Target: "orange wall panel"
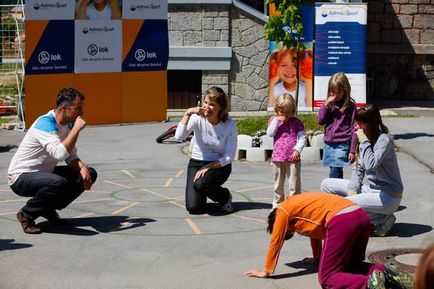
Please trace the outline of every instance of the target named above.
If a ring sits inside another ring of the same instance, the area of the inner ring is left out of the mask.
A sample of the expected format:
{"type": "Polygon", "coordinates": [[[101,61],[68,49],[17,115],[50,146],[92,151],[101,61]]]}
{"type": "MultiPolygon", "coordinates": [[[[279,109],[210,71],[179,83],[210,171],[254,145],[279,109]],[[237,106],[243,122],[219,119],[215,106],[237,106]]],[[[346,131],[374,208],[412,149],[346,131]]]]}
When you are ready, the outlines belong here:
{"type": "Polygon", "coordinates": [[[74,74],[60,74],[40,75],[34,74],[36,75],[26,75],[25,80],[25,122],[26,128],[29,128],[36,118],[52,109],[56,108],[56,98],[60,89],[64,87],[73,87],[73,82],[74,74]]]}
{"type": "Polygon", "coordinates": [[[121,84],[121,73],[83,73],[83,74],[74,74],[74,87],[84,93],[85,97],[84,109],[85,113],[85,119],[88,124],[106,124],[121,123],[121,117],[122,93],[121,84]]]}
{"type": "Polygon", "coordinates": [[[148,72],[123,72],[122,75],[122,105],[121,122],[124,123],[151,121],[164,121],[167,117],[167,71],[152,71],[148,72]]]}

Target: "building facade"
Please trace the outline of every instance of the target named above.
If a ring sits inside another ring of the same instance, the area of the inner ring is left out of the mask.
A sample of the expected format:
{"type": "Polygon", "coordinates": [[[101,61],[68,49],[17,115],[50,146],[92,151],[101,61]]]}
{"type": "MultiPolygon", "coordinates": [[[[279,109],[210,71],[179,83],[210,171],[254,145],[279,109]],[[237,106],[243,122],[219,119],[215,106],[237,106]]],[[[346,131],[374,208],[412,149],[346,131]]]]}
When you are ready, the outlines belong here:
{"type": "MultiPolygon", "coordinates": [[[[221,86],[229,94],[232,111],[252,111],[265,110],[267,105],[268,67],[268,41],[264,39],[263,27],[268,17],[263,13],[240,1],[234,0],[169,0],[169,40],[170,44],[169,65],[169,109],[183,109],[194,104],[202,91],[213,85],[221,86]]],[[[368,40],[367,47],[368,101],[395,100],[434,100],[434,5],[428,0],[411,1],[407,0],[368,1],[368,40]]]]}

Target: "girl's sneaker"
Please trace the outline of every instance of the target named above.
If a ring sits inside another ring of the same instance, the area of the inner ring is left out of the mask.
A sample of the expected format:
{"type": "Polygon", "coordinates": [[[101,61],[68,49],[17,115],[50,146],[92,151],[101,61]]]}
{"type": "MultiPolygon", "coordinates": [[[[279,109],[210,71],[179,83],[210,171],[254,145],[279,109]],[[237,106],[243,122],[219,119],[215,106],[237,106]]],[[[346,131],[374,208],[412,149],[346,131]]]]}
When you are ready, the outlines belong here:
{"type": "Polygon", "coordinates": [[[389,283],[394,287],[392,288],[407,289],[413,289],[414,287],[414,280],[412,276],[408,273],[404,271],[396,264],[391,261],[387,261],[385,265],[384,274],[387,281],[389,283]]]}
{"type": "Polygon", "coordinates": [[[384,222],[385,223],[375,224],[373,226],[373,235],[379,237],[383,237],[387,235],[393,226],[396,220],[396,217],[393,215],[395,214],[391,214],[387,216],[384,222]]]}
{"type": "Polygon", "coordinates": [[[377,269],[375,269],[370,275],[368,281],[368,289],[385,289],[385,277],[384,273],[377,269]]]}

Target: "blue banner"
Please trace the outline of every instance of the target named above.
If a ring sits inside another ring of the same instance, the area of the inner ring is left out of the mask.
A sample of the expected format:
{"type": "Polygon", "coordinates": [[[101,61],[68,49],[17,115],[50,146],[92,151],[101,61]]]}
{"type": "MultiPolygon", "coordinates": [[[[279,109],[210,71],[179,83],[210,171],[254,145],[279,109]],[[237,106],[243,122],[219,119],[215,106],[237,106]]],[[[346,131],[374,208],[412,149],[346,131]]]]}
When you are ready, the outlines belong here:
{"type": "Polygon", "coordinates": [[[48,74],[71,73],[74,71],[74,20],[50,20],[29,59],[26,64],[25,69],[25,74],[48,74]]]}
{"type": "Polygon", "coordinates": [[[169,50],[168,31],[167,20],[145,20],[142,25],[134,42],[123,62],[122,67],[122,71],[159,71],[167,69],[169,50]]]}

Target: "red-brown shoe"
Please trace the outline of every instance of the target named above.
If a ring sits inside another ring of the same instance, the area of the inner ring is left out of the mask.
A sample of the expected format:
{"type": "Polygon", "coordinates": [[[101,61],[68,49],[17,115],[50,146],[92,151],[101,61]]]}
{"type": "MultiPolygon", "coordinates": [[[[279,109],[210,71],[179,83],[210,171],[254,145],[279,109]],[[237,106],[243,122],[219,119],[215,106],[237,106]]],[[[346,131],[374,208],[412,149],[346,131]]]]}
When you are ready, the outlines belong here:
{"type": "Polygon", "coordinates": [[[34,220],[25,217],[23,213],[20,210],[17,214],[17,218],[19,222],[20,222],[24,232],[28,234],[38,234],[42,233],[42,232],[41,228],[37,227],[34,221],[34,220]]]}

